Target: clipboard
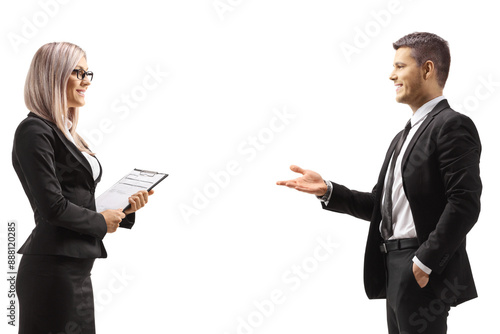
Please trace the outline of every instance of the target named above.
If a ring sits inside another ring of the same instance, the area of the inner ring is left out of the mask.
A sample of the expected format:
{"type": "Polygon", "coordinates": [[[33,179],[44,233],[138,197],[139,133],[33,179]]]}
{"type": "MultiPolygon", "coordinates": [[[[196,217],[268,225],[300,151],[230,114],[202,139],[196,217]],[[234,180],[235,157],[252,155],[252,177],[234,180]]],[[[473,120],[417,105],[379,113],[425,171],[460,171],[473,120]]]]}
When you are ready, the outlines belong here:
{"type": "Polygon", "coordinates": [[[127,198],[141,190],[149,191],[166,178],[168,174],[145,170],[139,169],[134,169],[122,178],[110,188],[100,195],[96,200],[96,211],[101,212],[110,209],[116,209],[123,208],[123,211],[131,207],[127,198]]]}

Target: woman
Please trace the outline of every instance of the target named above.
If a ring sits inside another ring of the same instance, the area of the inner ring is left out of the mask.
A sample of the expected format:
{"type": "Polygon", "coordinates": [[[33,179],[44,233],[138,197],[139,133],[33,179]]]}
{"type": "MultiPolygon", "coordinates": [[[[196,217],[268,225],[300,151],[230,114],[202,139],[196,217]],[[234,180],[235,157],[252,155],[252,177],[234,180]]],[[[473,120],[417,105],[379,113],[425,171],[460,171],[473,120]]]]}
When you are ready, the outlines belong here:
{"type": "Polygon", "coordinates": [[[85,93],[94,74],[88,71],[86,53],[73,43],[47,43],[39,49],[33,59],[25,83],[25,103],[30,112],[27,118],[20,123],[15,134],[12,157],[13,165],[33,209],[36,226],[25,243],[18,251],[23,255],[19,267],[17,281],[17,290],[20,308],[19,333],[95,333],[92,286],[89,274],[96,258],[105,258],[107,254],[102,241],[106,234],[115,232],[119,226],[131,229],[135,219],[135,212],[146,204],[151,193],[144,191],[138,192],[129,199],[131,206],[124,212],[120,209],[96,212],[94,192],[102,174],[100,163],[76,131],[80,107],[85,104],[85,93]]]}

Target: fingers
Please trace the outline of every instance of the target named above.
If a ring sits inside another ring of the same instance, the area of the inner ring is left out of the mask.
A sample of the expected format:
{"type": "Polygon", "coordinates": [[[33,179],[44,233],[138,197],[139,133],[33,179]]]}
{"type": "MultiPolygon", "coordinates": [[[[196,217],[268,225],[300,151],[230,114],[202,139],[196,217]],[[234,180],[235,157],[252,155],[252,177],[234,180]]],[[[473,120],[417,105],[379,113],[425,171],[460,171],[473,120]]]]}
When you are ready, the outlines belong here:
{"type": "Polygon", "coordinates": [[[297,184],[296,180],[289,180],[285,181],[279,181],[275,184],[285,186],[292,188],[296,188],[295,187],[297,184]]]}
{"type": "Polygon", "coordinates": [[[126,216],[122,209],[118,209],[116,210],[112,210],[110,211],[114,211],[114,215],[111,218],[111,223],[117,226],[118,227],[120,223],[125,217],[126,216]]]}
{"type": "Polygon", "coordinates": [[[118,228],[123,218],[125,218],[125,215],[121,208],[117,210],[115,210],[116,215],[108,228],[108,232],[111,229],[112,232],[115,232],[118,228]]]}
{"type": "Polygon", "coordinates": [[[311,186],[302,182],[297,182],[297,179],[293,180],[285,181],[279,181],[278,180],[277,185],[283,185],[289,188],[295,189],[295,190],[303,192],[310,194],[319,195],[324,195],[325,191],[321,191],[320,187],[319,187],[315,185],[311,185],[311,186]]]}
{"type": "Polygon", "coordinates": [[[145,190],[141,191],[140,191],[134,195],[138,196],[140,201],[142,205],[141,207],[145,205],[148,201],[149,192],[148,192],[145,190]]]}
{"type": "Polygon", "coordinates": [[[118,214],[119,219],[120,217],[120,223],[121,221],[121,220],[125,218],[126,215],[125,214],[122,210],[123,209],[119,209],[117,210],[116,210],[118,214]]]}
{"type": "Polygon", "coordinates": [[[418,283],[421,288],[425,288],[427,285],[429,281],[429,278],[425,279],[424,279],[418,282],[418,283]]]}
{"type": "Polygon", "coordinates": [[[306,173],[304,169],[300,167],[295,165],[291,165],[290,168],[292,171],[302,174],[306,173]]]}
{"type": "MultiPolygon", "coordinates": [[[[293,180],[281,181],[277,181],[276,184],[278,185],[290,187],[290,188],[294,188],[297,184],[296,179],[293,180]]],[[[300,167],[295,165],[291,165],[290,168],[292,171],[302,174],[306,173],[305,172],[305,170],[300,167]]]]}
{"type": "Polygon", "coordinates": [[[137,210],[145,205],[146,202],[145,201],[144,197],[139,195],[132,195],[129,199],[129,204],[130,202],[131,206],[135,206],[137,210]]]}
{"type": "Polygon", "coordinates": [[[297,180],[291,180],[287,181],[280,181],[276,184],[281,185],[283,185],[289,188],[304,192],[311,193],[313,192],[310,187],[306,187],[302,184],[297,182],[297,180]]]}
{"type": "Polygon", "coordinates": [[[131,205],[132,207],[135,203],[136,210],[137,210],[143,207],[148,201],[148,192],[144,191],[140,191],[133,195],[129,198],[129,202],[131,205]]]}
{"type": "Polygon", "coordinates": [[[121,222],[122,219],[126,216],[122,209],[118,209],[114,210],[110,209],[111,210],[106,210],[100,213],[104,216],[106,222],[117,223],[121,222]]]}
{"type": "Polygon", "coordinates": [[[423,288],[428,284],[429,280],[429,275],[427,274],[419,267],[414,263],[413,262],[412,268],[414,277],[420,287],[423,288]]]}
{"type": "Polygon", "coordinates": [[[121,209],[117,209],[119,210],[107,210],[101,213],[104,217],[106,222],[107,227],[107,231],[108,233],[112,233],[116,231],[120,224],[120,223],[125,216],[121,209]]]}
{"type": "Polygon", "coordinates": [[[150,190],[149,192],[145,190],[143,190],[134,194],[130,197],[129,198],[130,208],[126,210],[125,209],[125,214],[129,214],[135,212],[146,205],[147,202],[148,204],[148,197],[153,194],[154,194],[154,190],[150,190]]]}

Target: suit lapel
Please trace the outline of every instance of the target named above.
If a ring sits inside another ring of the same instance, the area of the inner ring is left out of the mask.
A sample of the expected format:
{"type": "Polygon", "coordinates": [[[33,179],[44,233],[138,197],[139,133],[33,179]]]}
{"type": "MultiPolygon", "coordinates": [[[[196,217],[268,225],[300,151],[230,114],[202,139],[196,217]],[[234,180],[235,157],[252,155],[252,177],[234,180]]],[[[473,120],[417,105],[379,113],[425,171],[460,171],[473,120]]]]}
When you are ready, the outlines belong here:
{"type": "MultiPolygon", "coordinates": [[[[27,115],[31,117],[36,117],[42,120],[47,124],[54,129],[55,132],[59,137],[67,149],[72,155],[87,171],[93,180],[93,176],[92,169],[89,163],[85,157],[81,152],[60,130],[57,125],[47,120],[40,117],[32,112],[27,115]]],[[[102,168],[101,172],[98,179],[99,179],[102,173],[102,168]]]]}
{"type": "Polygon", "coordinates": [[[416,143],[421,135],[432,121],[433,121],[435,116],[445,109],[450,107],[446,99],[439,102],[427,116],[426,118],[413,136],[406,149],[403,156],[401,167],[403,172],[405,166],[406,166],[409,156],[414,148],[416,143]]]}
{"type": "MultiPolygon", "coordinates": [[[[99,160],[98,160],[96,156],[93,157],[97,160],[99,167],[99,171],[100,171],[98,176],[96,180],[95,179],[95,184],[99,183],[102,175],[102,167],[99,160]]],[[[87,160],[86,158],[85,160],[87,160]]]]}
{"type": "Polygon", "coordinates": [[[376,212],[376,216],[381,218],[380,213],[380,204],[382,199],[382,195],[384,187],[384,183],[387,172],[388,166],[398,141],[399,137],[402,135],[400,131],[395,137],[390,145],[383,163],[379,176],[376,187],[376,194],[375,199],[376,209],[375,207],[376,212]]]}
{"type": "Polygon", "coordinates": [[[379,175],[378,184],[381,188],[379,189],[382,189],[387,172],[388,166],[392,156],[395,150],[395,148],[399,139],[402,131],[396,135],[388,149],[381,171],[379,175]]]}

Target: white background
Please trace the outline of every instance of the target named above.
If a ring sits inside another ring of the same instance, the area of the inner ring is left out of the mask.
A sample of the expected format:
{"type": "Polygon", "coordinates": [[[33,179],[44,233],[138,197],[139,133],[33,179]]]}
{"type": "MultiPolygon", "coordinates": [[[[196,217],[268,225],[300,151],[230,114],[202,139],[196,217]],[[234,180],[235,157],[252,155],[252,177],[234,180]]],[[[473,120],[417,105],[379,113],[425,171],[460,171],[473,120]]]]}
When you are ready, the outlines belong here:
{"type": "MultiPolygon", "coordinates": [[[[81,109],[79,131],[86,136],[105,169],[98,195],[134,167],[170,173],[138,216],[135,227],[105,236],[109,258],[96,260],[93,277],[98,333],[200,333],[209,334],[262,333],[382,333],[386,330],[384,301],[369,301],[364,294],[362,279],[363,256],[368,222],[322,210],[315,197],[274,185],[276,181],[296,177],[287,169],[291,163],[320,172],[323,177],[368,192],[375,183],[388,144],[411,116],[410,107],[395,103],[393,83],[389,80],[394,54],[392,43],[409,32],[432,31],[449,41],[453,60],[445,94],[452,107],[469,115],[478,127],[483,145],[481,170],[484,187],[480,220],[468,237],[468,249],[480,297],[450,311],[449,333],[480,333],[496,331],[499,295],[497,262],[499,226],[495,212],[499,182],[494,170],[499,141],[493,125],[498,122],[500,79],[498,35],[500,23],[491,1],[351,1],[221,0],[227,11],[217,11],[212,0],[166,1],[31,1],[1,1],[1,79],[2,249],[5,253],[6,221],[17,220],[20,246],[34,227],[31,209],[11,164],[10,154],[15,127],[28,113],[23,100],[24,80],[33,55],[40,46],[51,41],[68,41],[85,48],[94,79],[86,95],[87,105],[81,109]],[[339,245],[321,262],[312,259],[319,239],[335,241],[339,245]],[[217,187],[209,173],[221,174],[232,160],[240,168],[217,187]],[[281,302],[260,313],[256,305],[269,298],[274,289],[282,292],[281,302]],[[293,265],[304,266],[311,272],[301,278],[290,272],[293,265]],[[292,114],[286,123],[274,123],[276,110],[292,114]],[[357,52],[346,58],[340,46],[350,44],[357,52]],[[152,70],[162,72],[157,83],[149,77],[152,70]],[[141,87],[144,80],[157,87],[148,91],[141,87]],[[135,107],[124,107],[127,94],[135,107]],[[190,215],[180,213],[188,206],[193,210],[190,215]],[[254,149],[251,137],[259,138],[254,149]],[[270,123],[280,127],[271,132],[270,123]]],[[[2,280],[1,309],[8,304],[6,280],[2,280]]],[[[16,333],[2,313],[2,333],[16,333]]]]}

